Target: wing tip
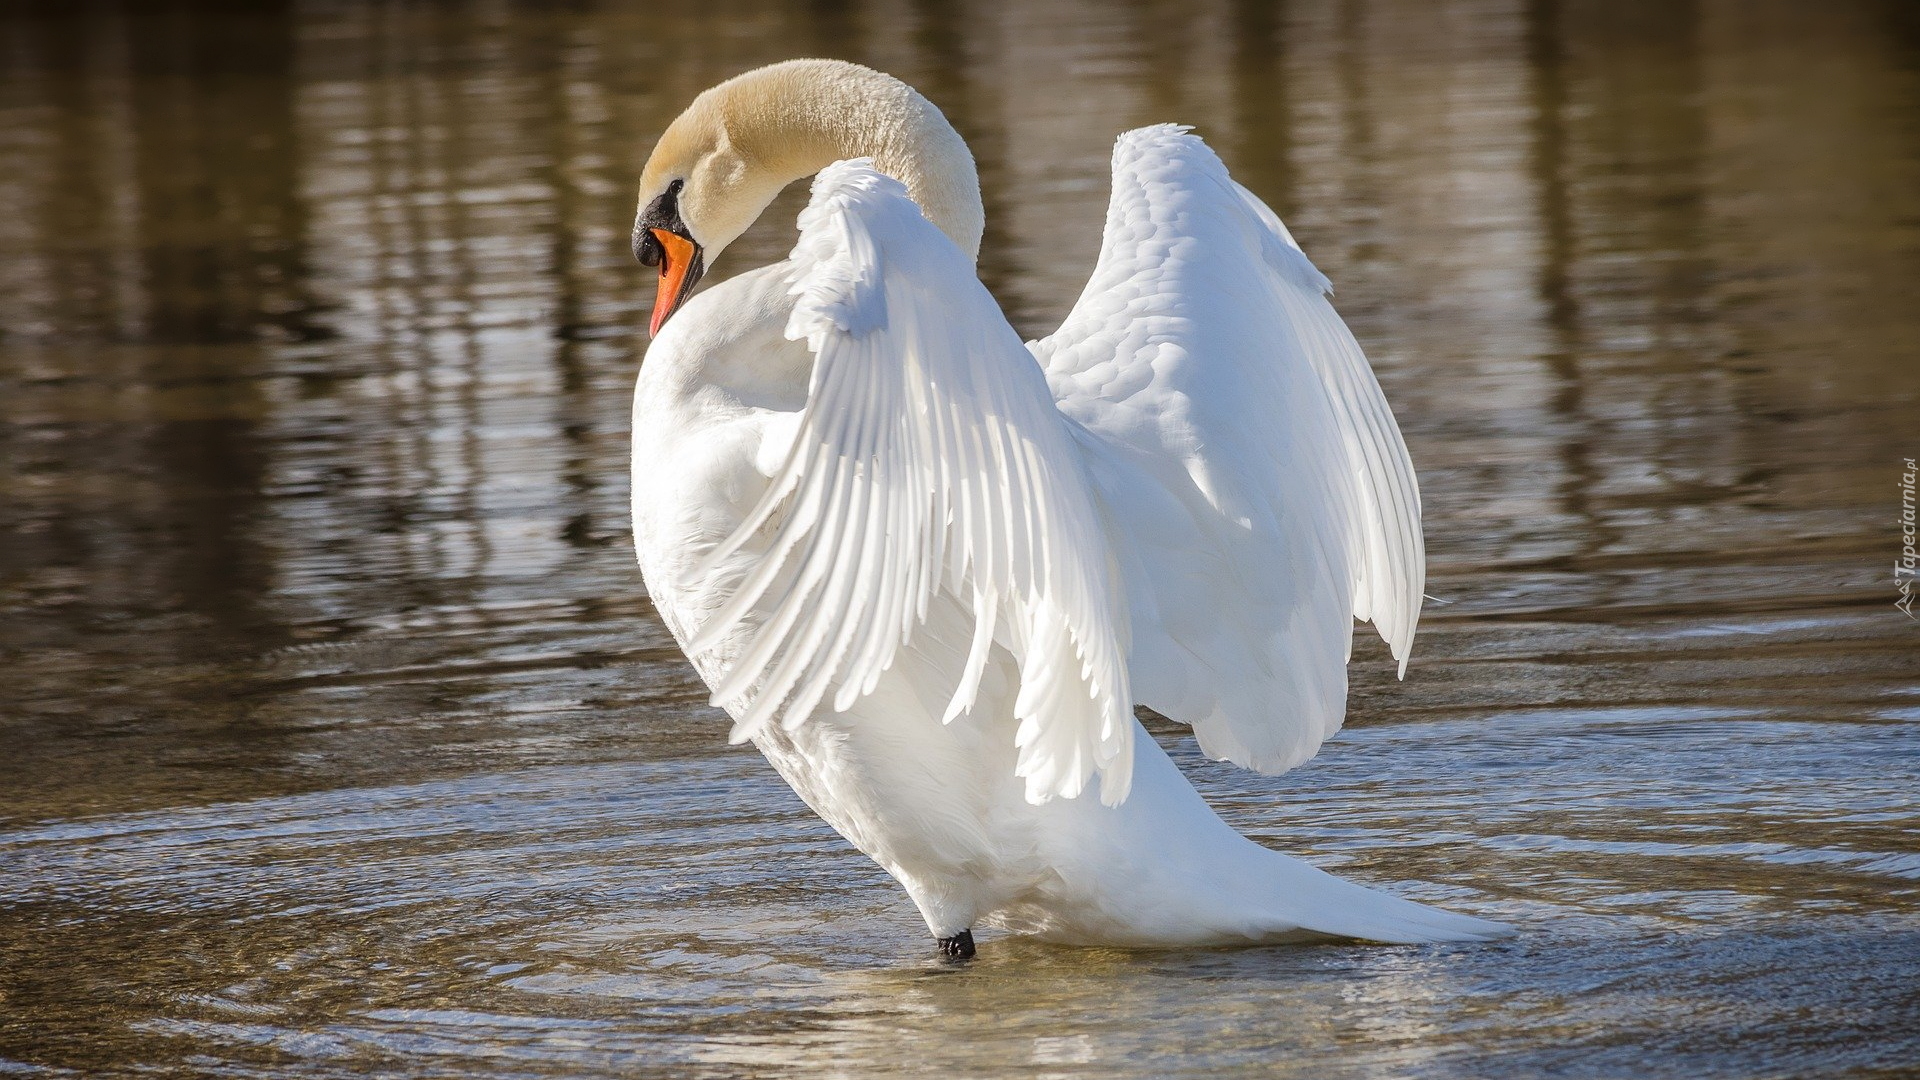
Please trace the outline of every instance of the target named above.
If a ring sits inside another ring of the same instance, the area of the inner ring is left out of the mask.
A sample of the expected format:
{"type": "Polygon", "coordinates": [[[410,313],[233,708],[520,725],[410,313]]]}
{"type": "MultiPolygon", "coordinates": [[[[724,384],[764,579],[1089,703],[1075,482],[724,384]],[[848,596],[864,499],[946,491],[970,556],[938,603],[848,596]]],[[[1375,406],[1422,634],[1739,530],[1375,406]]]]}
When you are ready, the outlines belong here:
{"type": "MultiPolygon", "coordinates": [[[[737,720],[730,727],[727,738],[728,745],[740,745],[752,739],[764,725],[763,723],[750,723],[744,720],[737,720]]],[[[716,696],[709,699],[709,704],[717,708],[725,709],[725,703],[716,696]]]]}

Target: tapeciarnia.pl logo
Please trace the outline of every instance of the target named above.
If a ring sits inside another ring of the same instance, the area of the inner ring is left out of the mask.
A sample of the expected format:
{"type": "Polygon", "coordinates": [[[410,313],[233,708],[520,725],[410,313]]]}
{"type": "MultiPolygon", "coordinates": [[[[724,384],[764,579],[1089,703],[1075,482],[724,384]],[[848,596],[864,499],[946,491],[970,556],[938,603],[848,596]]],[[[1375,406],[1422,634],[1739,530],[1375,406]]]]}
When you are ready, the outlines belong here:
{"type": "Polygon", "coordinates": [[[1902,544],[1901,555],[1894,565],[1896,585],[1900,598],[1894,604],[1911,619],[1920,620],[1914,613],[1916,594],[1916,517],[1915,494],[1916,460],[1906,457],[1903,461],[1904,470],[1901,476],[1901,524],[1902,544]]]}

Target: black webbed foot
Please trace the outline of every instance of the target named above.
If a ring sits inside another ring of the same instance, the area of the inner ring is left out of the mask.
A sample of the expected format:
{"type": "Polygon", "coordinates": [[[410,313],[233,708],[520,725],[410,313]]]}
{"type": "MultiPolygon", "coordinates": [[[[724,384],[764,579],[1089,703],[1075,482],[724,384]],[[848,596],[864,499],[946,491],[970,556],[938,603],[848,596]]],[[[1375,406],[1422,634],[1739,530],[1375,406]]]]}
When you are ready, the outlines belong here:
{"type": "Polygon", "coordinates": [[[969,928],[952,937],[936,938],[941,955],[950,959],[972,959],[976,952],[975,943],[969,928]]]}

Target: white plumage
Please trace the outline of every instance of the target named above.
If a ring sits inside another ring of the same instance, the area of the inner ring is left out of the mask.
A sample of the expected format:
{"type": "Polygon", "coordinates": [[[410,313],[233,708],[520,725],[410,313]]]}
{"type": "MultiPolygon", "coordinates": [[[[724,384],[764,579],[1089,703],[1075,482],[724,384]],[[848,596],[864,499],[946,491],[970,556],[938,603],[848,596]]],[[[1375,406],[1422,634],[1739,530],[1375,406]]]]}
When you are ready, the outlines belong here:
{"type": "Polygon", "coordinates": [[[778,710],[787,729],[806,721],[833,687],[832,709],[842,713],[873,688],[943,593],[975,614],[967,658],[940,718],[946,723],[970,713],[994,638],[1014,642],[1019,667],[1017,775],[1026,779],[1028,798],[1075,797],[1096,771],[1110,805],[1124,800],[1132,766],[1132,703],[1126,676],[1124,620],[1094,499],[1067,424],[1053,405],[1043,375],[972,272],[971,262],[923,217],[902,186],[862,161],[837,164],[822,172],[792,260],[793,306],[784,335],[805,342],[815,357],[805,413],[784,464],[750,516],[706,561],[709,568],[733,555],[777,515],[781,520],[750,573],[688,646],[693,653],[708,651],[756,610],[749,643],[714,694],[736,716],[735,739],[755,736],[778,710]]]}
{"type": "Polygon", "coordinates": [[[902,881],[940,938],[986,923],[1071,941],[1150,945],[1269,941],[1321,934],[1399,941],[1485,938],[1502,928],[1365,890],[1243,839],[1214,815],[1131,715],[1136,701],[1192,726],[1207,754],[1273,773],[1308,759],[1343,720],[1352,617],[1373,620],[1404,669],[1419,615],[1424,571],[1418,489],[1401,435],[1360,349],[1326,299],[1327,283],[1272,214],[1186,129],[1161,125],[1121,136],[1101,256],[1085,292],[1056,334],[1023,346],[973,272],[970,253],[926,217],[909,193],[928,161],[908,161],[906,184],[858,159],[820,170],[791,260],[720,284],[686,302],[649,349],[635,399],[635,540],[655,604],[735,722],[817,812],[902,881]]]}
{"type": "Polygon", "coordinates": [[[1101,255],[1089,285],[1059,331],[1034,345],[1063,413],[1077,422],[1127,571],[1136,700],[1192,726],[1208,755],[1265,772],[1280,772],[1309,758],[1343,721],[1351,618],[1372,619],[1405,671],[1421,606],[1425,567],[1417,484],[1396,424],[1357,344],[1324,296],[1331,288],[1265,204],[1230,179],[1215,154],[1181,128],[1169,125],[1129,132],[1115,147],[1113,192],[1101,255]]]}

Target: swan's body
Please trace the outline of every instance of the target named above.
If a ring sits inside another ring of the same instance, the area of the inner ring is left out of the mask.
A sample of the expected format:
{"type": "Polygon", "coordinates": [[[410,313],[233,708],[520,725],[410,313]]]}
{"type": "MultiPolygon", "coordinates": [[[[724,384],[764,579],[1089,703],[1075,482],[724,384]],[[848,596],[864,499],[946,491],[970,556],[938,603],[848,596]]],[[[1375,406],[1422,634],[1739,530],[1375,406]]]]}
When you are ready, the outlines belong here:
{"type": "Polygon", "coordinates": [[[1322,294],[1326,284],[1265,205],[1234,183],[1200,140],[1168,126],[1122,135],[1103,253],[1087,291],[1058,333],[1024,347],[972,272],[981,221],[971,159],[935,109],[899,82],[855,66],[810,60],[762,69],[708,92],[670,130],[649,164],[635,246],[662,266],[661,308],[634,402],[634,521],[641,566],[657,609],[737,724],[812,808],[905,885],[937,938],[971,947],[970,927],[984,923],[1072,942],[1148,945],[1245,943],[1327,935],[1400,942],[1486,938],[1502,929],[1352,885],[1239,836],[1213,813],[1131,714],[1136,700],[1191,725],[1209,754],[1273,773],[1309,758],[1342,721],[1352,616],[1371,617],[1404,665],[1419,611],[1423,573],[1416,486],[1404,446],[1365,360],[1322,294]],[[820,170],[793,257],[684,299],[703,262],[740,233],[783,183],[820,170]]]}

